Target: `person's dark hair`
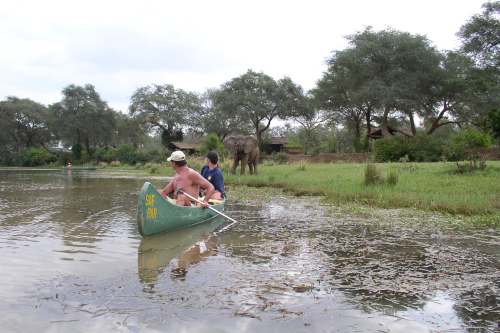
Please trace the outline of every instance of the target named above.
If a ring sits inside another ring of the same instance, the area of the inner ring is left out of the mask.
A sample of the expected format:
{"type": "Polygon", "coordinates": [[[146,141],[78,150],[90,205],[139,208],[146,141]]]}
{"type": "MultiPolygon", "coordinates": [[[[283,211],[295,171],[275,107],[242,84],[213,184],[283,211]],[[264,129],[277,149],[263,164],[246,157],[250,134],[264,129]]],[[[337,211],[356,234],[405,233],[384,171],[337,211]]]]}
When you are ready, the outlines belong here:
{"type": "Polygon", "coordinates": [[[217,165],[218,161],[218,155],[217,153],[213,151],[209,151],[205,157],[209,159],[211,163],[217,165]]]}
{"type": "Polygon", "coordinates": [[[210,162],[215,165],[217,165],[218,161],[218,156],[216,157],[211,157],[211,158],[209,157],[210,162]]]}
{"type": "Polygon", "coordinates": [[[183,161],[174,161],[172,162],[176,163],[177,166],[181,167],[187,164],[187,161],[185,160],[181,160],[183,161]]]}

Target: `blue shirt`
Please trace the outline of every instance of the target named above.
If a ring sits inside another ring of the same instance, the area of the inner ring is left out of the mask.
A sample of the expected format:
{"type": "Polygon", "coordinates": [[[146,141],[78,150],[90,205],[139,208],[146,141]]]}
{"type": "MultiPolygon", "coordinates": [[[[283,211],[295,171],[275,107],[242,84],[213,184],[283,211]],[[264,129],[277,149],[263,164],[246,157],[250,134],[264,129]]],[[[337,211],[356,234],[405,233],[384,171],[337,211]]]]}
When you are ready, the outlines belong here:
{"type": "Polygon", "coordinates": [[[217,165],[214,169],[210,170],[208,163],[207,165],[203,166],[202,170],[201,170],[200,174],[206,179],[214,186],[215,190],[217,190],[220,192],[224,192],[225,190],[223,180],[223,176],[221,171],[217,165]]]}

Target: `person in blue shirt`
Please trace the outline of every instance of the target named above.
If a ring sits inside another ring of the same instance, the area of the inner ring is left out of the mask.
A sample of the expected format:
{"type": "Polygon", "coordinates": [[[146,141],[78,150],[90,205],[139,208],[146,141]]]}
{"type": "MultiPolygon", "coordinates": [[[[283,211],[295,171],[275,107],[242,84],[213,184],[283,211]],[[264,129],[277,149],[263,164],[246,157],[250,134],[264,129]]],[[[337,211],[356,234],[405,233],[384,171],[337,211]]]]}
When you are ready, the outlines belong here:
{"type": "MultiPolygon", "coordinates": [[[[218,154],[210,150],[205,156],[207,164],[202,168],[200,174],[206,179],[214,186],[215,190],[212,195],[211,199],[220,200],[225,197],[225,191],[222,173],[218,166],[218,154]]],[[[204,188],[200,192],[205,193],[204,188]]]]}

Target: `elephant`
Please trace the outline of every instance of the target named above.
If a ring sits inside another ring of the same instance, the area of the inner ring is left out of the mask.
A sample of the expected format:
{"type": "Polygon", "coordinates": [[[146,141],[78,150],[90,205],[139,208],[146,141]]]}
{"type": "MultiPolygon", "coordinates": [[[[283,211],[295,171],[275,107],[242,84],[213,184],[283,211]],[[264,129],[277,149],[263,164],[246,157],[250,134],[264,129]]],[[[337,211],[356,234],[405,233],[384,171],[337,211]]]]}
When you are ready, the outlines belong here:
{"type": "Polygon", "coordinates": [[[258,168],[257,168],[259,156],[258,140],[253,136],[248,136],[239,135],[235,136],[231,136],[225,139],[223,143],[226,149],[227,149],[235,154],[233,165],[231,171],[234,175],[241,159],[241,174],[242,176],[245,172],[246,165],[248,162],[250,175],[251,173],[252,175],[255,168],[255,175],[258,175],[258,168]]]}

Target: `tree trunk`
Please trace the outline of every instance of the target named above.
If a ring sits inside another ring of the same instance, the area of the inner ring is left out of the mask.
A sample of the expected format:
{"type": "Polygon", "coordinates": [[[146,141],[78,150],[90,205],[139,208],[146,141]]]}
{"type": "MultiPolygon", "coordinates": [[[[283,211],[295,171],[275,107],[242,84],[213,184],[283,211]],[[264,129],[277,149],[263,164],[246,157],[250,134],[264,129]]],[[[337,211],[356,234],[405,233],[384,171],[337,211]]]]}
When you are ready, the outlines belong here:
{"type": "Polygon", "coordinates": [[[359,117],[357,120],[356,118],[354,122],[355,128],[355,136],[356,138],[360,138],[360,124],[359,117]]]}
{"type": "Polygon", "coordinates": [[[368,133],[369,135],[372,131],[371,126],[371,110],[369,107],[365,113],[365,118],[367,129],[367,134],[365,138],[365,140],[368,140],[368,133]]]}
{"type": "Polygon", "coordinates": [[[89,139],[90,138],[86,137],[86,142],[85,142],[86,144],[87,154],[90,154],[90,144],[89,139]]]}
{"type": "Polygon", "coordinates": [[[416,134],[416,129],[414,119],[414,117],[412,111],[409,115],[410,120],[410,124],[412,135],[415,136],[416,134]]]}
{"type": "Polygon", "coordinates": [[[382,134],[384,138],[391,139],[393,136],[389,131],[387,123],[387,119],[389,112],[390,109],[389,106],[386,106],[385,108],[381,126],[382,134]]]}
{"type": "Polygon", "coordinates": [[[308,154],[310,146],[310,142],[311,132],[309,131],[307,131],[307,145],[306,154],[308,154]]]}

